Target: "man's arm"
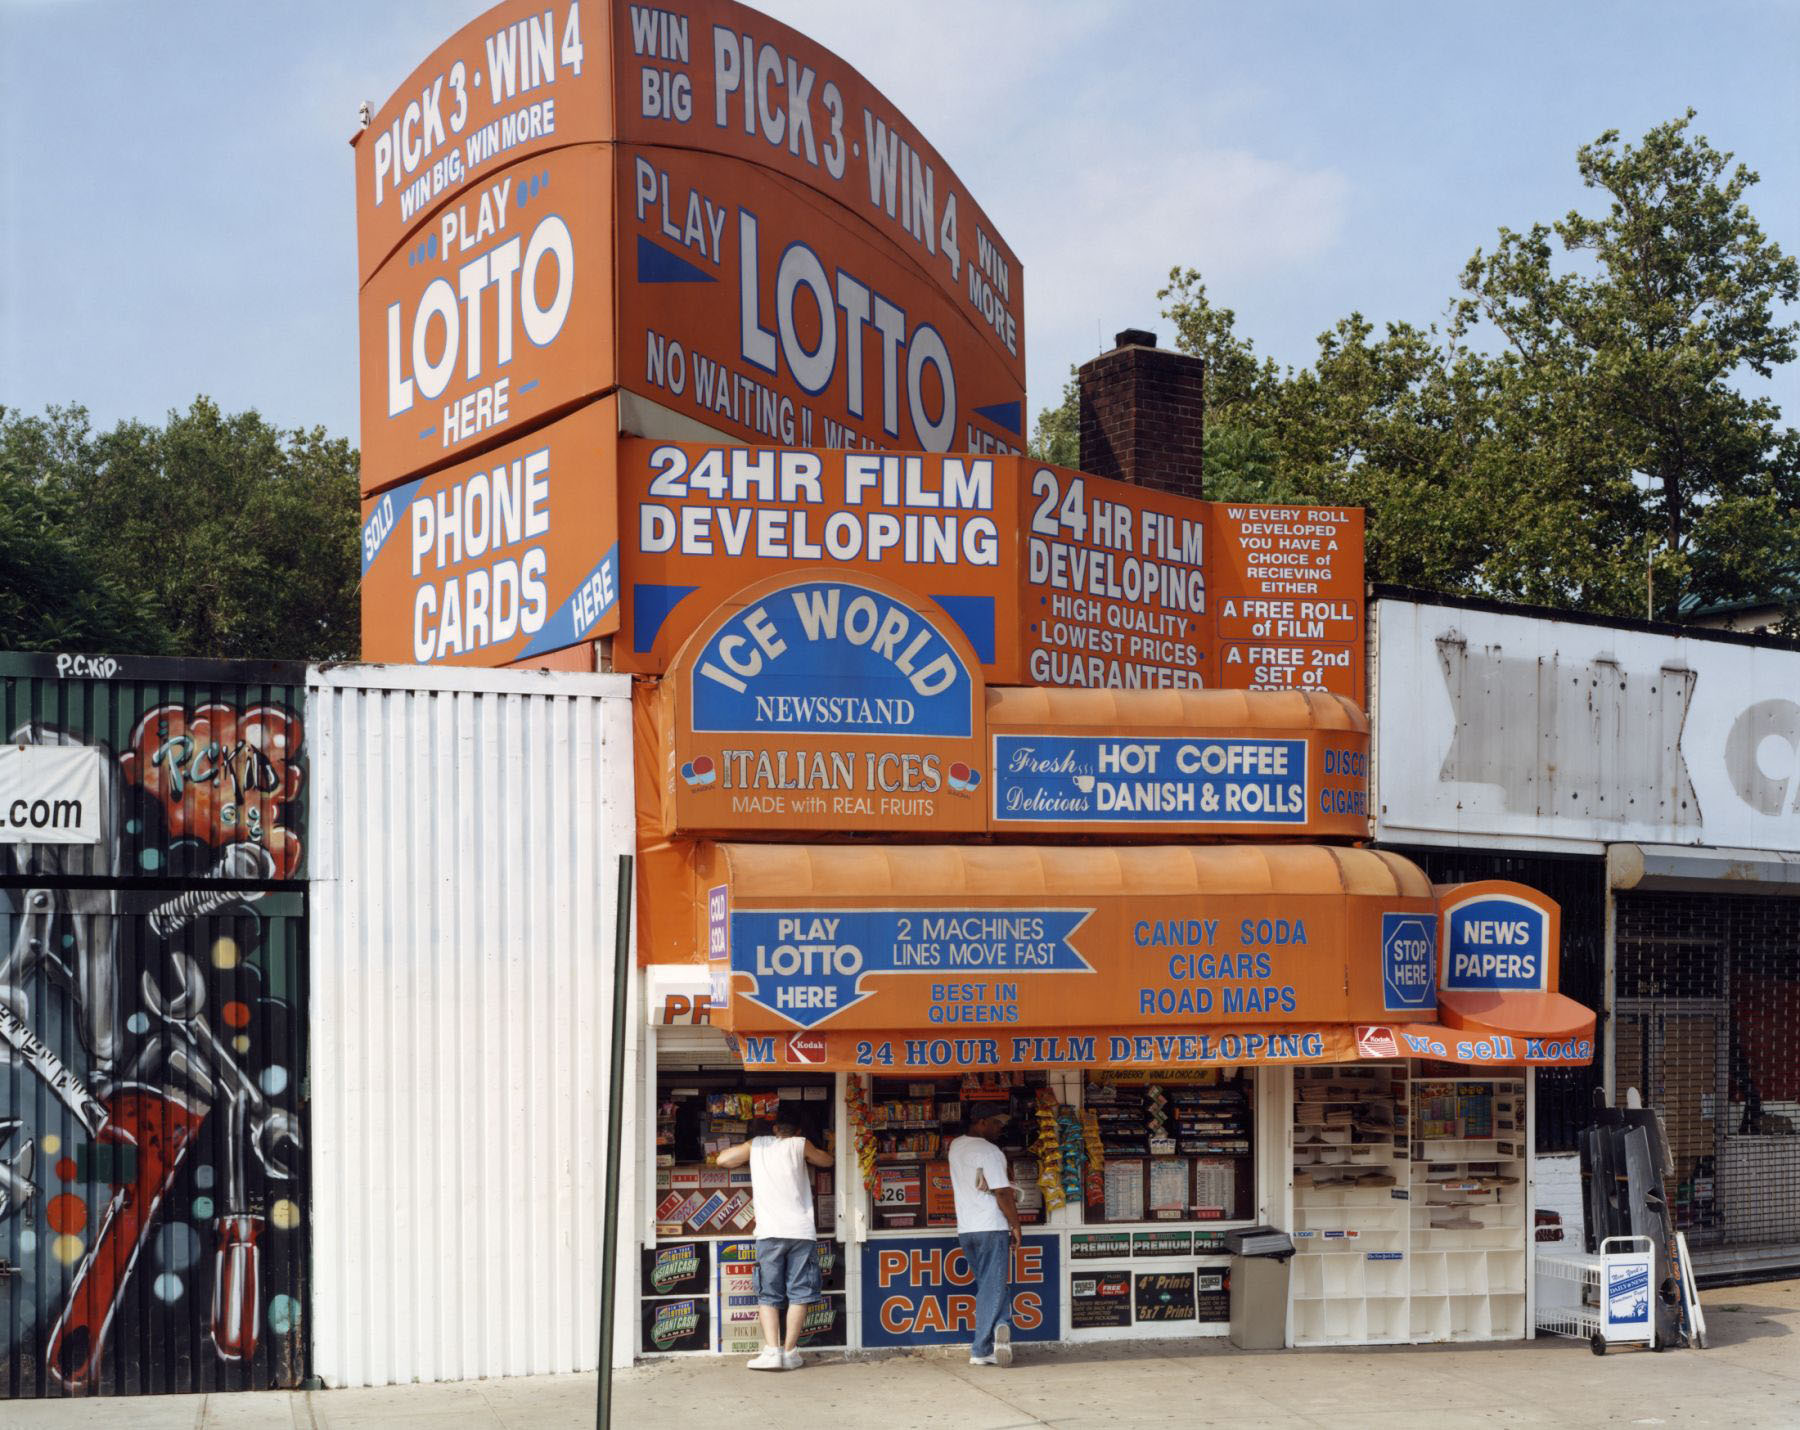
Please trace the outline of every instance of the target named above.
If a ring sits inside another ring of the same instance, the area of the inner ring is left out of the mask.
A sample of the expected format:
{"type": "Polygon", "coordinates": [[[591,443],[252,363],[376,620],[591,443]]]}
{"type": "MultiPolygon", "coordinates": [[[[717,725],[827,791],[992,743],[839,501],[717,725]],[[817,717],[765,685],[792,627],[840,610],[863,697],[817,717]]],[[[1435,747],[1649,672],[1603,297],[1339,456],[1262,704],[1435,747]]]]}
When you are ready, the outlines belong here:
{"type": "Polygon", "coordinates": [[[1010,1185],[994,1192],[995,1199],[1008,1223],[1013,1246],[1018,1246],[1022,1239],[1022,1226],[1017,1208],[1016,1190],[1010,1185]]]}
{"type": "Polygon", "coordinates": [[[728,1148],[717,1154],[715,1161],[717,1166],[728,1168],[735,1168],[745,1165],[749,1162],[751,1153],[751,1144],[747,1141],[728,1148]]]}
{"type": "Polygon", "coordinates": [[[990,1190],[1008,1224],[1013,1244],[1017,1246],[1021,1240],[1022,1232],[1017,1207],[1016,1190],[1009,1180],[1010,1171],[1004,1153],[997,1148],[992,1148],[988,1156],[999,1173],[998,1178],[990,1178],[990,1190]]]}
{"type": "Polygon", "coordinates": [[[819,1149],[808,1140],[804,1145],[804,1155],[806,1162],[815,1167],[824,1168],[832,1168],[835,1164],[835,1159],[831,1152],[819,1149]]]}

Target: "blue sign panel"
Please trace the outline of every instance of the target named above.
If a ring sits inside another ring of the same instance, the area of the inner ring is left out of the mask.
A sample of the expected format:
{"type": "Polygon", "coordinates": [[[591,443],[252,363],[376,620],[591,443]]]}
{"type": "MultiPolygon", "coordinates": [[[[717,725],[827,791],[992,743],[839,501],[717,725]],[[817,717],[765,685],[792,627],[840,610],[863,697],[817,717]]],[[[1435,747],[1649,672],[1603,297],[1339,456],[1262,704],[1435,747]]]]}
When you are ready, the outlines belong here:
{"type": "Polygon", "coordinates": [[[1117,736],[1068,736],[1049,734],[997,734],[994,738],[994,812],[997,823],[1050,820],[1186,824],[1280,823],[1304,825],[1307,815],[1307,745],[1303,739],[1211,738],[1125,738],[1117,736]]]}
{"type": "Polygon", "coordinates": [[[983,1002],[1001,1010],[1018,1002],[1013,980],[1036,974],[1090,972],[1092,966],[1066,941],[1091,911],[1080,909],[958,909],[946,910],[879,910],[733,911],[730,916],[732,972],[752,976],[752,987],[739,995],[802,1028],[816,1027],[868,996],[861,984],[867,974],[914,974],[942,980],[948,1001],[962,1002],[971,978],[999,974],[1005,981],[984,989],[983,1002]]]}
{"type": "Polygon", "coordinates": [[[862,735],[902,738],[971,738],[974,726],[974,681],[953,644],[926,616],[884,593],[847,580],[818,580],[792,585],[734,613],[707,642],[694,663],[691,704],[692,728],[697,732],[732,733],[862,735]]]}
{"type": "Polygon", "coordinates": [[[1471,898],[1446,910],[1445,988],[1460,991],[1540,991],[1546,988],[1550,920],[1546,911],[1511,895],[1491,894],[1471,898]]]}
{"type": "Polygon", "coordinates": [[[1384,1006],[1388,1012],[1414,1012],[1435,1010],[1436,1004],[1436,918],[1430,915],[1383,913],[1382,924],[1384,1006]]]}
{"type": "MultiPolygon", "coordinates": [[[[969,1265],[954,1237],[942,1235],[864,1242],[862,1256],[862,1325],[864,1346],[909,1346],[973,1341],[977,1291],[969,1265]]],[[[1057,1340],[1060,1336],[1060,1238],[1027,1234],[1011,1259],[1011,1322],[1014,1342],[1057,1340]]]]}
{"type": "Polygon", "coordinates": [[[1642,1263],[1609,1263],[1607,1271],[1608,1322],[1613,1325],[1647,1325],[1649,1316],[1649,1274],[1642,1263]]]}

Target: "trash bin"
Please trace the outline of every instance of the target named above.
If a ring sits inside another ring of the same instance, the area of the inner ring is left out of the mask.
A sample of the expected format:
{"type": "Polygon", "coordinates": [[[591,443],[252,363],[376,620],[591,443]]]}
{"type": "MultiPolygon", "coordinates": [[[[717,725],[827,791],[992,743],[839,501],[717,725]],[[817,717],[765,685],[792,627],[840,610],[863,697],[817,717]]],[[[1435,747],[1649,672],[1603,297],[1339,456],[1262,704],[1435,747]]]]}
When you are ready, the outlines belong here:
{"type": "Polygon", "coordinates": [[[1285,1232],[1265,1226],[1227,1233],[1226,1246],[1231,1255],[1230,1286],[1230,1341],[1241,1349],[1277,1349],[1285,1346],[1290,1262],[1295,1249],[1285,1232]]]}

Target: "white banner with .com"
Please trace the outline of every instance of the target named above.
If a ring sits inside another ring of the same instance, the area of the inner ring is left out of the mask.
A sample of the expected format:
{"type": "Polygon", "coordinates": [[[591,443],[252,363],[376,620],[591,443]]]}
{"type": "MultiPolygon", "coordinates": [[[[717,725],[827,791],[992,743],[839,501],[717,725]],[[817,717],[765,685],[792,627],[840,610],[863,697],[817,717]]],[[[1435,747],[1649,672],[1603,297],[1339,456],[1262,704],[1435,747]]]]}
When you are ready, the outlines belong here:
{"type": "Polygon", "coordinates": [[[98,748],[0,744],[0,843],[92,844],[100,840],[103,821],[101,806],[101,753],[98,748]]]}

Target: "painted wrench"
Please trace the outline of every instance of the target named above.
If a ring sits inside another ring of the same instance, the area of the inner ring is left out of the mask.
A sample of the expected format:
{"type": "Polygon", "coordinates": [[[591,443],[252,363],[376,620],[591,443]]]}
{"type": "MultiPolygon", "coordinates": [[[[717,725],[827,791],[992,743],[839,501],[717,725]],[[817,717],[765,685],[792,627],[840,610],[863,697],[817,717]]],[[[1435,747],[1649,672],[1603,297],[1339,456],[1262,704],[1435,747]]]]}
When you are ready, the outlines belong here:
{"type": "Polygon", "coordinates": [[[77,1269],[62,1311],[52,1329],[44,1356],[52,1374],[65,1389],[75,1393],[89,1388],[95,1378],[117,1303],[161,1202],[207,1110],[204,1105],[138,1085],[121,1085],[102,1103],[6,1005],[0,1001],[0,1034],[70,1110],[96,1144],[112,1146],[119,1157],[126,1146],[136,1150],[135,1174],[129,1183],[117,1181],[88,1253],[77,1269]]]}
{"type": "Polygon", "coordinates": [[[106,1120],[94,1140],[113,1147],[118,1157],[126,1146],[135,1149],[136,1173],[130,1184],[114,1183],[113,1195],[100,1219],[91,1248],[75,1273],[67,1299],[46,1343],[45,1359],[52,1375],[65,1390],[76,1394],[93,1388],[116,1309],[165,1196],[209,1109],[176,1093],[130,1084],[118,1087],[105,1103],[106,1120]]]}
{"type": "Polygon", "coordinates": [[[215,1349],[222,1359],[239,1362],[253,1357],[260,1332],[260,1254],[258,1244],[264,1219],[247,1211],[244,1145],[256,1137],[264,1165],[276,1170],[262,1150],[262,1139],[273,1128],[286,1127],[274,1115],[278,1113],[291,1125],[291,1114],[269,1107],[236,1059],[224,1050],[204,1015],[205,984],[196,964],[185,955],[176,954],[173,959],[183,987],[173,998],[166,998],[146,971],[141,981],[145,1004],[190,1044],[216,1080],[227,1106],[226,1146],[227,1164],[224,1213],[215,1221],[216,1240],[210,1330],[215,1349]],[[259,1124],[254,1132],[249,1124],[253,1109],[259,1124]]]}

